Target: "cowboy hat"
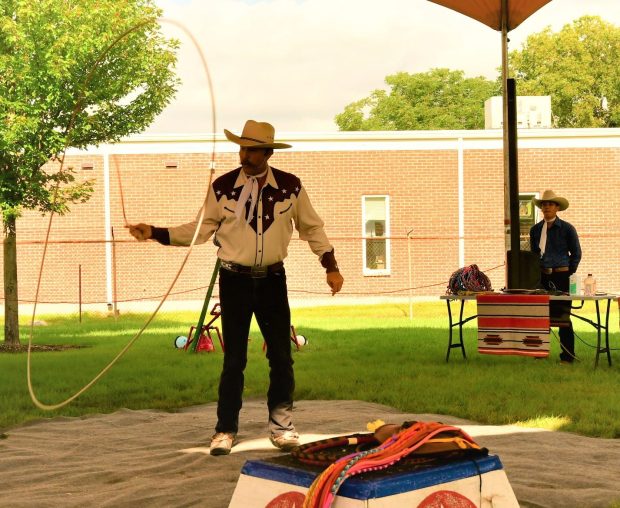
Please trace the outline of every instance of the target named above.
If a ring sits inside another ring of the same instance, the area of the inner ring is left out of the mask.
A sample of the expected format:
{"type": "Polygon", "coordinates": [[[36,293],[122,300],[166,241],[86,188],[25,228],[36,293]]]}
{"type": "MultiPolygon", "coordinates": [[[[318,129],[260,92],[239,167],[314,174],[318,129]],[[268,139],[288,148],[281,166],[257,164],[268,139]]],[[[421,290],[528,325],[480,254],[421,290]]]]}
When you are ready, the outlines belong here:
{"type": "Polygon", "coordinates": [[[264,122],[257,122],[253,120],[248,120],[244,126],[241,136],[238,136],[225,129],[224,130],[227,139],[243,147],[262,148],[272,148],[276,149],[291,148],[289,144],[274,142],[275,129],[271,124],[264,122]]]}
{"type": "Polygon", "coordinates": [[[541,198],[539,199],[533,198],[533,202],[537,207],[541,208],[542,201],[548,201],[556,203],[559,207],[559,211],[565,210],[569,207],[569,203],[567,199],[556,195],[553,190],[545,190],[541,198]]]}

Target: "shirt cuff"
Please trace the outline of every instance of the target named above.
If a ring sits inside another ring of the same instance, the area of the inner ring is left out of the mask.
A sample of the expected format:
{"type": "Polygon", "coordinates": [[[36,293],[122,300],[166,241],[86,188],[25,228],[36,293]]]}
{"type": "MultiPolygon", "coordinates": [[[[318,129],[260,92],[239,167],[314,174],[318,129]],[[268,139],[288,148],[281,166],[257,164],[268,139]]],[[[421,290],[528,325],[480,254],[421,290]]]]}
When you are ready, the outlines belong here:
{"type": "Polygon", "coordinates": [[[327,273],[334,272],[340,272],[334,255],[334,250],[332,250],[323,254],[320,259],[321,265],[325,268],[327,273]]]}
{"type": "Polygon", "coordinates": [[[156,241],[163,245],[169,245],[171,244],[170,240],[170,236],[169,232],[167,228],[162,228],[151,226],[151,238],[156,241]]]}

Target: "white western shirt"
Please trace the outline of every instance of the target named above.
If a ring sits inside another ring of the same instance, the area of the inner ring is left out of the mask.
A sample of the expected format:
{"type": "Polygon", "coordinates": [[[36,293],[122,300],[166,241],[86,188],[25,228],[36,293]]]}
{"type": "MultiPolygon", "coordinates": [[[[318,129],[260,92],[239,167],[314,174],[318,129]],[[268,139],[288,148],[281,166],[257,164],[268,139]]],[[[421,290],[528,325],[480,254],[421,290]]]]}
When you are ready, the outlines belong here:
{"type": "MultiPolygon", "coordinates": [[[[235,213],[238,198],[247,178],[240,167],[217,178],[212,184],[208,198],[204,218],[200,225],[196,243],[204,243],[215,233],[215,241],[219,246],[218,257],[223,260],[246,266],[267,266],[284,260],[293,231],[293,223],[299,234],[300,239],[308,242],[312,251],[319,257],[333,249],[324,231],[324,223],[312,207],[308,196],[299,179],[295,175],[269,167],[265,183],[259,193],[257,204],[250,222],[246,220],[249,204],[247,202],[244,217],[238,220],[235,213]]],[[[190,245],[198,223],[198,216],[195,221],[176,227],[169,228],[171,245],[190,245]]]]}

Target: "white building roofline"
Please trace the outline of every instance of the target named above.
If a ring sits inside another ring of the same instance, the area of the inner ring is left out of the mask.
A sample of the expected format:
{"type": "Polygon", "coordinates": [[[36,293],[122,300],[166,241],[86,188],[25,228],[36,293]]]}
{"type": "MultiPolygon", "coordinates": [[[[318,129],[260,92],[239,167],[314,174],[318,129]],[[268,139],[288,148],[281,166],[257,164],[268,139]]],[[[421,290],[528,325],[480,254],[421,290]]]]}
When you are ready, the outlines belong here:
{"type": "MultiPolygon", "coordinates": [[[[501,149],[503,145],[503,135],[500,129],[486,130],[432,130],[404,131],[284,132],[277,135],[277,140],[292,144],[293,148],[285,151],[338,151],[433,150],[456,150],[458,141],[462,139],[465,149],[501,149]]],[[[67,153],[73,155],[86,153],[93,154],[206,153],[211,153],[215,144],[215,153],[237,153],[238,146],[227,140],[223,134],[183,133],[185,134],[140,134],[126,138],[115,144],[104,144],[84,150],[69,149],[67,153]]],[[[587,148],[620,147],[620,128],[584,128],[580,129],[518,129],[518,148],[587,148]]]]}

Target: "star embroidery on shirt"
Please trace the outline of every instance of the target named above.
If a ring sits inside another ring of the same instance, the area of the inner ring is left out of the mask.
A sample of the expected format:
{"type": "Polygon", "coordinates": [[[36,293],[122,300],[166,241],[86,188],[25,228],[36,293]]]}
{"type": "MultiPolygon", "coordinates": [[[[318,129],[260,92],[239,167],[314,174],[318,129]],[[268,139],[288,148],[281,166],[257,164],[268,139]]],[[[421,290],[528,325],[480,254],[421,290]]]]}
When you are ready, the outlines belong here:
{"type": "Polygon", "coordinates": [[[286,189],[282,189],[282,193],[286,194],[287,190],[286,189]]]}
{"type": "Polygon", "coordinates": [[[236,191],[233,190],[231,193],[231,196],[235,196],[236,195],[236,191]]]}
{"type": "Polygon", "coordinates": [[[296,192],[297,191],[301,190],[300,189],[299,186],[295,187],[296,192]]]}
{"type": "Polygon", "coordinates": [[[216,193],[216,194],[220,195],[221,194],[221,190],[217,190],[216,193]]]}
{"type": "Polygon", "coordinates": [[[269,196],[269,201],[273,201],[274,200],[273,196],[269,196]]]}
{"type": "Polygon", "coordinates": [[[265,220],[269,220],[270,219],[269,215],[265,215],[265,220]]]}

